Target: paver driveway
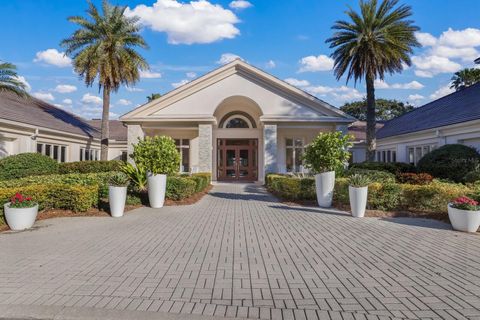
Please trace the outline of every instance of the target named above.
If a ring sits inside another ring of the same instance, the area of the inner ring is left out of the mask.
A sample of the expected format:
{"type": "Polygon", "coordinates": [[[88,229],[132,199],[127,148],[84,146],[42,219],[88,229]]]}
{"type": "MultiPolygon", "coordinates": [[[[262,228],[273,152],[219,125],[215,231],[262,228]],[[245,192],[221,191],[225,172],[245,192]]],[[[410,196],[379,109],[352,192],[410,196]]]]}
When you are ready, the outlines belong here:
{"type": "Polygon", "coordinates": [[[139,209],[120,219],[104,218],[66,218],[39,222],[37,230],[0,235],[0,304],[68,306],[152,311],[272,319],[336,318],[351,319],[392,317],[403,318],[459,318],[480,319],[480,236],[450,231],[449,225],[434,221],[414,219],[393,219],[389,221],[371,218],[357,219],[338,213],[327,213],[317,208],[291,207],[279,203],[261,187],[251,184],[221,184],[194,206],[167,207],[157,210],[146,208],[139,209]]]}

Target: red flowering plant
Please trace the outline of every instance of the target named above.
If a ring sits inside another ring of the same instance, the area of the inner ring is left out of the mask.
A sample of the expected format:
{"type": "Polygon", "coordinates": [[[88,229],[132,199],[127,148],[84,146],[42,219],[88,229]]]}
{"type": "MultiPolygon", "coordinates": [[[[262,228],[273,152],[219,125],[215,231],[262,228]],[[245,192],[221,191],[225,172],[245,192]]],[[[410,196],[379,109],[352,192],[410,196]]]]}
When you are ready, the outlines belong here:
{"type": "Polygon", "coordinates": [[[31,197],[22,195],[21,193],[16,193],[15,195],[10,198],[10,208],[28,208],[33,207],[37,204],[31,197]]]}
{"type": "Polygon", "coordinates": [[[466,196],[462,196],[455,199],[451,202],[451,207],[462,210],[473,211],[475,211],[480,210],[479,202],[470,198],[466,196]]]}

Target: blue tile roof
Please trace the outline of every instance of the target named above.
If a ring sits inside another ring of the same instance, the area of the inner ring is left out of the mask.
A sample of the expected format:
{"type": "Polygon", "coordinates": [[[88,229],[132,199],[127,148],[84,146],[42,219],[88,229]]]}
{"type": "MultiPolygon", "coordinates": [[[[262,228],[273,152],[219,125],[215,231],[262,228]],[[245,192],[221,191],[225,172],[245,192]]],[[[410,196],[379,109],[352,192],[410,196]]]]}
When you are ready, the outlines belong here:
{"type": "Polygon", "coordinates": [[[471,86],[443,97],[417,108],[412,111],[385,123],[384,127],[377,132],[378,139],[440,127],[464,122],[473,120],[480,119],[480,83],[471,86]]]}

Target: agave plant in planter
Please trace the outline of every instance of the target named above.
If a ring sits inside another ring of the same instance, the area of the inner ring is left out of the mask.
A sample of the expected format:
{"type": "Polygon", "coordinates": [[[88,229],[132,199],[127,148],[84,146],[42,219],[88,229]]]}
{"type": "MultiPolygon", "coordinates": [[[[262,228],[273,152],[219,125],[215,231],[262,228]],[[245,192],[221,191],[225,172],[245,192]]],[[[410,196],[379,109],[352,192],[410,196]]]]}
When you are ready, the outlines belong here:
{"type": "Polygon", "coordinates": [[[367,176],[359,174],[354,174],[349,177],[349,196],[351,211],[353,217],[364,217],[366,207],[367,203],[368,189],[368,184],[370,183],[370,179],[367,176]]]}
{"type": "Polygon", "coordinates": [[[127,189],[129,182],[129,177],[125,173],[121,172],[117,172],[110,177],[109,184],[109,198],[110,212],[112,217],[119,217],[123,216],[125,205],[127,193],[127,189]]]}
{"type": "Polygon", "coordinates": [[[454,229],[459,231],[470,232],[476,232],[480,225],[480,207],[479,202],[466,196],[462,196],[451,201],[448,205],[448,215],[453,228],[454,229]]]}
{"type": "Polygon", "coordinates": [[[339,131],[335,132],[320,133],[307,147],[303,158],[306,166],[311,172],[315,174],[315,181],[318,206],[322,207],[330,207],[332,203],[335,180],[335,170],[342,168],[347,162],[350,156],[348,149],[351,145],[351,136],[343,134],[339,131]]]}
{"type": "Polygon", "coordinates": [[[9,226],[12,230],[18,231],[31,228],[35,222],[38,212],[38,203],[34,201],[31,197],[25,196],[17,192],[13,197],[11,197],[10,201],[4,205],[4,212],[6,221],[9,226]]]}
{"type": "Polygon", "coordinates": [[[146,137],[143,139],[139,139],[139,142],[133,146],[134,150],[131,156],[137,166],[144,168],[147,172],[147,183],[149,203],[152,208],[158,208],[163,207],[165,196],[167,174],[172,174],[179,171],[180,163],[180,155],[176,148],[174,140],[170,137],[164,136],[157,136],[153,137],[146,137]]]}

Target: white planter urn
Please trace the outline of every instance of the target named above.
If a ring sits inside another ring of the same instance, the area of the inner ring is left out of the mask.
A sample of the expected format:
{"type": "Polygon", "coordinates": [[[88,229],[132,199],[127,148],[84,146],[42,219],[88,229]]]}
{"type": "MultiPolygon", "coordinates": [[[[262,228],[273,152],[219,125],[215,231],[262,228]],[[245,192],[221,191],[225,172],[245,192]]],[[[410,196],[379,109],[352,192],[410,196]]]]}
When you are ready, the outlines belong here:
{"type": "Polygon", "coordinates": [[[163,174],[157,174],[155,175],[149,172],[148,171],[147,176],[148,194],[150,206],[153,208],[159,208],[163,207],[165,198],[166,186],[167,175],[163,174]]]}
{"type": "Polygon", "coordinates": [[[349,186],[349,196],[351,211],[353,217],[364,217],[367,203],[368,190],[368,186],[362,187],[357,187],[349,186]]]}
{"type": "Polygon", "coordinates": [[[127,187],[111,186],[109,186],[109,198],[110,212],[112,217],[122,217],[124,213],[125,204],[127,195],[127,187]]]}
{"type": "Polygon", "coordinates": [[[10,208],[10,201],[4,205],[4,212],[6,221],[11,230],[19,231],[31,228],[34,224],[37,216],[38,210],[38,203],[34,207],[24,208],[10,208]]]}
{"type": "Polygon", "coordinates": [[[332,205],[333,195],[335,183],[335,171],[331,171],[322,173],[315,175],[315,180],[317,200],[319,207],[331,207],[332,205]]]}
{"type": "Polygon", "coordinates": [[[475,211],[463,210],[451,207],[451,203],[448,206],[448,215],[451,223],[454,230],[466,232],[476,232],[480,226],[480,211],[475,211]]]}

